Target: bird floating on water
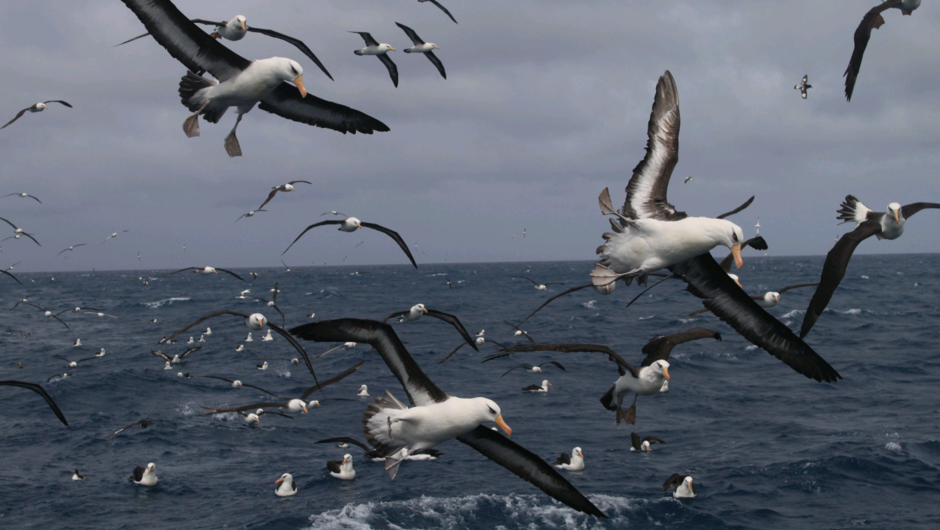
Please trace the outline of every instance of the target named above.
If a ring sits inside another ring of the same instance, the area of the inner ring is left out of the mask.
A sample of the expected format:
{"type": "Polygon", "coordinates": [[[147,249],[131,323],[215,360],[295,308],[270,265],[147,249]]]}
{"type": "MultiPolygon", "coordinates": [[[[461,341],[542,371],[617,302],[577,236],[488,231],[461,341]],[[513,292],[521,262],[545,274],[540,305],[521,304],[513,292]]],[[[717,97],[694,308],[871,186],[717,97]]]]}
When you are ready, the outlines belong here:
{"type": "Polygon", "coordinates": [[[158,481],[155,471],[155,464],[149,463],[146,468],[139,466],[135,468],[131,477],[129,477],[129,481],[142,486],[155,486],[158,481]]]}
{"type": "Polygon", "coordinates": [[[293,479],[292,475],[288,473],[284,473],[279,479],[274,482],[278,485],[275,491],[276,495],[281,497],[292,496],[297,493],[297,486],[293,479]]]}
{"type": "Polygon", "coordinates": [[[583,470],[585,466],[584,461],[584,456],[580,447],[575,447],[572,451],[571,455],[564,453],[561,454],[552,465],[557,468],[573,471],[579,471],[583,470]]]}

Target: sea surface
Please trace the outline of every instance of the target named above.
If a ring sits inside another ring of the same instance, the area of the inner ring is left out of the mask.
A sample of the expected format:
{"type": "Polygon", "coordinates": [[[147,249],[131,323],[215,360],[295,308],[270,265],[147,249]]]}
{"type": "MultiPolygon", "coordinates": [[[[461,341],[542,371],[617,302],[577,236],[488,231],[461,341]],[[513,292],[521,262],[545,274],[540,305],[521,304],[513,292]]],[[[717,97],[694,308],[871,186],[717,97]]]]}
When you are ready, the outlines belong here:
{"type": "MultiPolygon", "coordinates": [[[[443,365],[437,363],[462,342],[452,327],[432,318],[393,325],[417,361],[444,392],[461,397],[485,396],[497,402],[518,443],[549,460],[580,446],[586,458],[585,471],[562,473],[611,518],[605,521],[574,512],[456,440],[441,445],[439,461],[406,461],[393,482],[379,464],[362,460],[362,450],[313,442],[338,435],[362,438],[361,418],[368,399],[355,397],[363,383],[374,397],[389,390],[402,400],[406,395],[380,358],[364,346],[327,355],[313,362],[321,380],[365,360],[358,373],[326,389],[322,397],[346,397],[290,419],[269,415],[253,427],[234,414],[203,416],[201,406],[237,406],[269,400],[265,394],[212,379],[179,377],[178,372],[236,378],[282,395],[295,395],[314,383],[304,367],[272,360],[268,371],[258,371],[256,356],[290,358],[296,354],[284,339],[243,342],[249,332],[241,318],[222,315],[180,337],[211,328],[202,349],[168,372],[150,350],[182,353],[185,343],[156,346],[158,340],[208,313],[224,309],[258,312],[280,325],[280,315],[260,301],[235,299],[243,288],[266,299],[277,281],[287,326],[343,317],[380,319],[418,303],[459,316],[469,331],[506,344],[522,342],[502,320],[519,321],[554,293],[587,282],[591,262],[515,263],[325,268],[257,269],[258,279],[242,282],[228,275],[164,274],[168,271],[18,274],[23,286],[2,277],[0,378],[43,383],[71,424],[64,427],[36,393],[0,386],[0,528],[371,529],[553,528],[812,529],[940,529],[940,277],[940,255],[855,256],[838,291],[806,341],[845,378],[832,385],[802,377],[707,314],[683,321],[682,316],[702,306],[678,281],[667,281],[625,309],[639,288],[620,286],[608,297],[584,289],[555,301],[522,326],[539,342],[600,342],[639,365],[642,345],[655,336],[705,325],[721,332],[724,341],[703,340],[678,346],[672,353],[670,391],[638,400],[636,426],[619,426],[597,400],[617,377],[616,366],[600,354],[531,353],[481,364],[498,347],[484,343],[479,354],[465,347],[443,365]],[[54,311],[80,306],[95,307],[119,319],[67,312],[61,316],[73,332],[29,306],[9,309],[27,293],[32,302],[54,311]],[[662,482],[674,472],[693,475],[698,498],[679,501],[662,491],[662,482]],[[350,482],[330,478],[325,463],[352,454],[358,477],[350,482]],[[160,484],[150,489],[127,482],[134,466],[155,462],[160,484]],[[664,439],[649,455],[629,452],[631,431],[664,439]],[[518,370],[500,377],[512,365],[560,361],[567,371],[547,367],[544,376],[518,370]],[[300,488],[295,497],[275,497],[275,479],[290,472],[300,488]],[[120,427],[143,418],[175,420],[105,438],[120,427]],[[546,378],[553,384],[546,395],[523,394],[521,388],[546,378]],[[56,357],[87,358],[103,347],[107,354],[70,369],[56,357]],[[513,274],[563,284],[540,292],[513,274]],[[46,384],[47,378],[63,371],[74,376],[46,384]],[[70,480],[75,467],[87,476],[84,482],[70,480]]],[[[746,255],[740,280],[751,295],[818,279],[823,258],[769,258],[746,255]]],[[[797,331],[812,288],[786,292],[771,313],[797,331]]],[[[311,354],[326,345],[304,343],[311,354]]]]}

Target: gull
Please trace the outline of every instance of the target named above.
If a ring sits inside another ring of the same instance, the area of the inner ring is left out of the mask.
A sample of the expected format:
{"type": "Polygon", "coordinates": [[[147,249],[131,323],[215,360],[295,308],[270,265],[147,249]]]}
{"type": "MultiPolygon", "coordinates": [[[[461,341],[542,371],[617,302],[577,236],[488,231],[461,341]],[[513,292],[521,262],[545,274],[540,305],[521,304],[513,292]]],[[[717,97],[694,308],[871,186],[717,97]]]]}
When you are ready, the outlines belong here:
{"type": "Polygon", "coordinates": [[[295,180],[284,184],[273,187],[271,191],[268,196],[259,208],[258,210],[261,211],[261,209],[273,199],[278,192],[282,192],[287,193],[295,191],[294,184],[301,183],[312,184],[311,182],[303,180],[295,180]]]}
{"type": "MultiPolygon", "coordinates": [[[[326,68],[307,46],[301,40],[270,30],[247,26],[247,18],[243,15],[237,15],[228,21],[216,22],[200,19],[192,19],[191,23],[216,26],[214,31],[209,36],[215,39],[225,39],[231,41],[239,41],[249,32],[254,32],[288,42],[296,47],[317,65],[326,76],[333,80],[326,68]]],[[[149,32],[130,39],[115,46],[120,46],[149,35],[149,32]]]]}
{"type": "Polygon", "coordinates": [[[562,453],[561,454],[552,465],[557,468],[573,471],[580,471],[584,469],[584,456],[580,447],[576,447],[572,450],[572,454],[562,453]]]}
{"type": "Polygon", "coordinates": [[[414,44],[412,47],[403,49],[403,53],[423,53],[435,66],[444,79],[446,79],[446,75],[444,67],[442,63],[433,52],[434,49],[441,49],[435,43],[427,43],[420,38],[414,30],[397,22],[395,24],[403,30],[414,44]]]}
{"type": "Polygon", "coordinates": [[[417,0],[421,3],[429,2],[441,9],[456,25],[457,21],[450,12],[436,0],[417,0]]]}
{"type": "Polygon", "coordinates": [[[105,437],[109,438],[118,434],[128,429],[138,426],[142,429],[146,429],[150,424],[155,423],[175,423],[178,421],[171,420],[147,419],[143,419],[125,426],[118,430],[105,437]]]}
{"type": "Polygon", "coordinates": [[[395,87],[398,87],[398,74],[397,67],[390,57],[386,56],[388,51],[398,51],[389,44],[385,43],[381,44],[372,37],[370,33],[350,31],[350,33],[354,33],[360,35],[363,39],[366,45],[365,47],[354,51],[354,54],[358,56],[368,55],[377,56],[387,69],[395,87]]]}
{"type": "Polygon", "coordinates": [[[810,88],[812,88],[812,85],[808,84],[808,75],[804,75],[799,85],[794,86],[794,88],[800,91],[802,99],[806,100],[808,96],[807,91],[810,88]]]}
{"type": "Polygon", "coordinates": [[[166,275],[170,275],[185,271],[192,270],[198,274],[218,274],[219,271],[224,272],[242,281],[246,281],[235,273],[229,270],[221,268],[216,268],[208,266],[204,267],[189,267],[172,272],[166,275]]]}
{"type": "Polygon", "coordinates": [[[281,497],[292,496],[296,494],[297,490],[297,486],[293,479],[292,475],[289,473],[284,473],[279,479],[274,482],[278,485],[275,491],[276,495],[281,497]]]}
{"type": "Polygon", "coordinates": [[[675,486],[675,489],[673,493],[673,498],[691,498],[696,496],[693,484],[693,480],[691,476],[674,473],[663,483],[663,490],[667,492],[670,486],[675,486]]]}
{"type": "Polygon", "coordinates": [[[651,452],[651,444],[659,443],[664,444],[667,443],[661,439],[652,436],[648,436],[641,439],[640,435],[635,432],[631,432],[631,444],[630,451],[642,451],[651,452]]]}
{"type": "Polygon", "coordinates": [[[43,102],[39,102],[18,112],[16,116],[2,127],[0,129],[5,128],[13,123],[23,116],[27,112],[34,113],[41,112],[49,108],[46,104],[51,103],[59,103],[67,107],[72,108],[70,104],[62,100],[51,100],[43,102]]]}
{"type": "Polygon", "coordinates": [[[409,310],[392,313],[382,321],[386,322],[390,319],[398,317],[398,322],[419,320],[422,316],[426,314],[430,317],[436,318],[449,324],[455,328],[464,339],[474,350],[479,351],[473,339],[457,317],[453,315],[431,309],[427,309],[424,304],[418,304],[412,306],[409,310]]]}
{"type": "Polygon", "coordinates": [[[175,355],[171,357],[161,351],[157,350],[151,350],[152,355],[158,356],[163,359],[168,363],[177,364],[193,353],[200,350],[203,347],[199,346],[195,346],[186,350],[181,354],[175,355]]]}
{"type": "Polygon", "coordinates": [[[17,196],[23,198],[32,198],[41,204],[42,204],[40,200],[38,198],[27,193],[13,193],[3,196],[4,197],[17,196]]]}
{"type": "MultiPolygon", "coordinates": [[[[7,386],[23,388],[30,390],[38,394],[42,397],[58,418],[65,426],[69,425],[63,414],[50,395],[38,384],[12,380],[6,380],[4,381],[0,381],[0,386],[7,386]]],[[[22,363],[17,367],[22,368],[22,363]]]]}
{"type": "Polygon", "coordinates": [[[306,233],[313,228],[326,225],[339,225],[339,231],[348,232],[353,232],[360,228],[368,228],[382,232],[392,238],[406,254],[416,269],[417,265],[408,247],[398,233],[375,223],[362,222],[357,218],[353,217],[349,217],[344,220],[333,220],[323,221],[308,226],[288,247],[282,254],[284,254],[306,233]]]}
{"type": "Polygon", "coordinates": [[[182,103],[193,113],[184,121],[183,129],[188,138],[199,136],[198,116],[202,115],[211,123],[217,123],[229,107],[236,107],[237,122],[223,143],[229,157],[241,156],[242,152],[235,131],[243,115],[259,103],[261,109],[291,120],[344,133],[348,132],[370,134],[375,131],[389,131],[388,127],[379,121],[351,108],[308,95],[302,79],[303,68],[294,60],[278,57],[250,61],[234,53],[187,19],[169,0],[124,0],[125,5],[134,12],[157,42],[189,70],[181,81],[179,90],[182,103]],[[208,72],[218,80],[204,78],[196,72],[208,72]]]}
{"type": "Polygon", "coordinates": [[[81,359],[76,361],[72,361],[62,356],[54,355],[53,357],[63,360],[67,363],[68,367],[72,368],[76,368],[79,363],[95,359],[97,356],[90,357],[81,359]]]}
{"type": "Polygon", "coordinates": [[[109,240],[116,237],[121,233],[129,232],[129,230],[121,230],[123,231],[115,232],[113,233],[106,238],[102,243],[103,244],[109,240]]]}
{"type": "Polygon", "coordinates": [[[250,211],[247,213],[242,215],[238,218],[237,218],[235,222],[236,222],[242,218],[248,218],[253,217],[256,213],[260,212],[264,212],[268,210],[259,209],[259,210],[250,211]]]}
{"type": "Polygon", "coordinates": [[[879,29],[885,22],[881,13],[890,8],[898,8],[902,11],[902,15],[909,15],[920,6],[922,0],[887,0],[871,9],[866,13],[854,34],[854,49],[848,67],[843,75],[846,79],[845,84],[845,93],[847,101],[851,99],[866,47],[871,36],[872,29],[879,29]]]}
{"type": "Polygon", "coordinates": [[[517,276],[512,276],[512,278],[517,278],[524,279],[531,282],[536,290],[543,291],[547,290],[547,286],[556,284],[561,285],[565,284],[562,282],[549,282],[541,284],[527,277],[517,276]]]}
{"type": "MultiPolygon", "coordinates": [[[[4,221],[12,227],[13,227],[15,235],[4,239],[4,240],[12,238],[19,239],[23,235],[27,236],[32,240],[39,246],[41,246],[35,238],[31,234],[27,233],[22,229],[18,227],[8,220],[1,217],[0,216],[0,220],[4,221]]],[[[12,269],[12,267],[9,268],[12,269]]]]}
{"type": "Polygon", "coordinates": [[[139,466],[135,467],[133,474],[129,479],[133,483],[144,486],[156,486],[158,479],[155,473],[155,464],[149,463],[146,468],[139,466]]]}
{"type": "Polygon", "coordinates": [[[503,377],[512,371],[516,369],[522,368],[531,373],[543,373],[541,366],[548,364],[554,365],[564,371],[567,371],[561,364],[556,361],[548,361],[535,366],[529,365],[518,365],[506,371],[501,377],[503,377]]]}

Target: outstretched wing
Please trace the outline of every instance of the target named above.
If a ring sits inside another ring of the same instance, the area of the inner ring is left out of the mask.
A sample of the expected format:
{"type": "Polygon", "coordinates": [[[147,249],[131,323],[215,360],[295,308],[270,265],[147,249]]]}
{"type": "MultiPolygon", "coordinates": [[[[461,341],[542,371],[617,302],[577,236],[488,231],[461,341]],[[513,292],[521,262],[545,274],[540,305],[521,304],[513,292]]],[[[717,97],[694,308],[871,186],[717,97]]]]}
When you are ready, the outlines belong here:
{"type": "Polygon", "coordinates": [[[362,227],[373,229],[384,233],[395,240],[403,251],[404,251],[415,268],[418,268],[414,258],[407,246],[399,234],[394,231],[374,223],[360,222],[362,227]]]}
{"type": "Polygon", "coordinates": [[[718,219],[723,219],[730,216],[740,212],[749,207],[754,200],[756,196],[753,196],[743,204],[737,208],[729,212],[727,212],[716,217],[718,219]]]}
{"type": "Polygon", "coordinates": [[[438,57],[431,50],[423,54],[435,65],[435,66],[444,79],[446,79],[446,72],[442,63],[438,57]]]}
{"type": "Polygon", "coordinates": [[[325,100],[309,94],[303,98],[296,87],[286,83],[282,83],[260,101],[259,108],[263,110],[294,121],[318,127],[330,129],[343,133],[354,133],[371,134],[375,132],[386,132],[390,130],[388,126],[378,120],[359,111],[343,105],[325,100]]]}
{"type": "Polygon", "coordinates": [[[360,35],[364,40],[366,46],[379,46],[380,44],[372,37],[370,33],[366,32],[360,32],[350,31],[350,33],[354,33],[360,35]]]}
{"type": "Polygon", "coordinates": [[[301,396],[302,400],[306,401],[308,397],[318,390],[320,390],[324,387],[337,382],[356,372],[367,361],[361,361],[361,362],[339,374],[316,385],[312,386],[305,390],[301,396]]]}
{"type": "Polygon", "coordinates": [[[533,453],[509,440],[501,434],[481,425],[469,432],[457,437],[459,441],[473,448],[491,460],[507,469],[524,480],[531,483],[553,498],[577,511],[598,517],[607,518],[601,511],[545,461],[533,453]]]}
{"type": "Polygon", "coordinates": [[[860,68],[865,50],[870,39],[872,29],[876,29],[884,23],[881,13],[892,7],[901,4],[902,0],[888,0],[870,9],[863,18],[854,35],[854,47],[850,62],[844,74],[846,78],[845,87],[845,94],[848,101],[850,101],[853,93],[856,81],[860,68]]]}
{"type": "Polygon", "coordinates": [[[0,381],[0,386],[11,386],[29,389],[41,396],[60,420],[65,426],[69,425],[65,417],[52,398],[40,385],[26,382],[11,380],[4,381],[0,381]]]}
{"type": "Polygon", "coordinates": [[[294,240],[282,254],[282,256],[308,231],[319,226],[328,225],[341,225],[345,221],[337,220],[328,220],[316,223],[309,226],[294,240]]]}
{"type": "Polygon", "coordinates": [[[421,1],[429,1],[440,9],[456,24],[457,22],[453,15],[443,6],[436,0],[418,0],[421,1]]]}
{"type": "Polygon", "coordinates": [[[433,317],[443,321],[453,326],[461,335],[464,339],[475,351],[479,351],[473,339],[457,317],[453,315],[439,311],[428,309],[427,313],[429,317],[433,317]]]}
{"type": "Polygon", "coordinates": [[[807,287],[817,286],[820,284],[817,282],[815,283],[810,283],[798,284],[784,287],[784,288],[777,290],[778,295],[788,291],[792,289],[807,287]]]}
{"type": "Polygon", "coordinates": [[[225,269],[221,268],[216,268],[217,271],[219,271],[227,273],[233,276],[242,281],[246,281],[245,280],[235,273],[230,270],[225,269]]]}
{"type": "Polygon", "coordinates": [[[255,32],[271,37],[286,41],[296,47],[317,65],[326,76],[332,80],[333,78],[322,63],[308,47],[300,40],[280,33],[272,30],[258,28],[249,26],[246,31],[255,32]]]}
{"type": "Polygon", "coordinates": [[[400,23],[396,22],[395,24],[403,30],[407,35],[414,45],[424,44],[425,42],[418,36],[414,30],[400,23]]]}
{"type": "Polygon", "coordinates": [[[373,450],[365,444],[353,438],[349,437],[336,437],[334,438],[330,438],[314,442],[314,443],[318,444],[329,443],[338,443],[343,442],[355,445],[367,452],[371,452],[373,450]]]}
{"type": "Polygon", "coordinates": [[[13,274],[8,271],[4,270],[0,270],[0,272],[9,276],[22,285],[22,281],[21,283],[13,274]]]}
{"type": "Polygon", "coordinates": [[[272,200],[279,190],[275,187],[269,194],[268,196],[258,209],[255,211],[260,211],[267,204],[272,200]]]}
{"type": "Polygon", "coordinates": [[[398,85],[398,77],[399,79],[397,68],[395,64],[387,54],[381,54],[377,56],[381,62],[385,65],[387,69],[395,87],[399,86],[398,85]]]}
{"type": "Polygon", "coordinates": [[[676,333],[652,339],[645,345],[642,351],[646,355],[640,367],[649,366],[654,362],[658,360],[664,360],[668,361],[669,355],[674,347],[685,342],[706,338],[712,338],[719,341],[723,340],[718,332],[706,328],[698,327],[684,332],[676,333]]]}
{"type": "Polygon", "coordinates": [[[927,203],[919,202],[906,205],[901,208],[901,214],[904,219],[908,219],[912,216],[918,212],[923,209],[940,209],[940,204],[934,203],[927,203]]]}
{"type": "Polygon", "coordinates": [[[26,113],[29,109],[29,107],[18,112],[14,118],[8,122],[2,127],[0,127],[0,129],[6,128],[8,126],[16,121],[26,113]]]}
{"type": "Polygon", "coordinates": [[[495,354],[489,356],[480,362],[486,362],[516,353],[548,351],[552,351],[566,353],[603,353],[608,355],[610,361],[615,362],[618,366],[618,370],[623,376],[626,372],[630,372],[634,377],[639,378],[639,372],[620,356],[607,346],[594,344],[575,344],[559,343],[555,344],[541,343],[534,344],[521,344],[503,349],[495,354]]]}

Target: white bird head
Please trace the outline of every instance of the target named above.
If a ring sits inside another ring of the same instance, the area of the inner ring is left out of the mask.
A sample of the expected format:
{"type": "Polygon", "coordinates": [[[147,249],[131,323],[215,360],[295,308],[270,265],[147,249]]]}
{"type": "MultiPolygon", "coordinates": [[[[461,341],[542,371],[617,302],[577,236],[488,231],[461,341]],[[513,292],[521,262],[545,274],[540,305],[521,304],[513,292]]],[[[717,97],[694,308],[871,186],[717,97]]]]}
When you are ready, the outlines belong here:
{"type": "Polygon", "coordinates": [[[617,282],[614,282],[609,284],[601,286],[593,286],[593,290],[597,293],[603,295],[608,295],[612,293],[616,288],[617,282]]]}
{"type": "Polygon", "coordinates": [[[311,401],[307,403],[307,405],[309,408],[318,407],[320,406],[320,402],[317,400],[311,400],[311,401]]]}
{"type": "Polygon", "coordinates": [[[239,380],[234,380],[232,384],[233,388],[240,388],[242,385],[241,381],[239,380]]]}
{"type": "Polygon", "coordinates": [[[649,441],[643,441],[640,448],[641,451],[651,452],[651,449],[649,441]]]}
{"type": "Polygon", "coordinates": [[[294,191],[295,189],[293,185],[289,183],[283,185],[283,191],[290,192],[294,191]]]}
{"type": "Polygon", "coordinates": [[[389,51],[397,51],[396,49],[389,44],[385,43],[383,43],[378,46],[378,51],[381,53],[386,53],[389,51]]]}
{"type": "Polygon", "coordinates": [[[243,32],[247,31],[246,23],[247,19],[244,15],[238,15],[227,23],[228,28],[232,30],[240,29],[243,32]]]}
{"type": "Polygon", "coordinates": [[[352,217],[348,217],[344,222],[341,229],[345,230],[350,232],[362,227],[361,222],[358,218],[352,217]]]}
{"type": "Polygon", "coordinates": [[[737,225],[729,221],[721,219],[712,219],[710,222],[704,225],[705,228],[718,244],[724,245],[730,249],[734,257],[735,264],[739,269],[744,265],[741,256],[742,245],[745,240],[743,230],[737,225]]]}
{"type": "Polygon", "coordinates": [[[306,97],[307,92],[304,86],[302,77],[303,69],[301,65],[294,60],[285,58],[276,57],[267,60],[273,65],[273,70],[276,77],[282,81],[294,83],[299,91],[302,97],[306,97]]]}
{"type": "Polygon", "coordinates": [[[532,368],[532,372],[536,372],[540,373],[544,371],[540,368],[541,367],[535,366],[532,368]]]}
{"type": "Polygon", "coordinates": [[[45,311],[44,314],[45,317],[51,317],[52,315],[51,311],[45,311]]]}
{"type": "Polygon", "coordinates": [[[145,474],[151,474],[155,473],[155,464],[153,463],[148,463],[147,467],[145,471],[145,474]]]}
{"type": "Polygon", "coordinates": [[[891,202],[887,207],[887,213],[889,217],[893,217],[895,219],[896,223],[901,224],[901,205],[896,202],[891,202]]]}
{"type": "Polygon", "coordinates": [[[511,436],[512,430],[506,423],[502,417],[500,407],[490,399],[480,397],[473,400],[481,415],[481,422],[493,422],[504,431],[511,436]]]}
{"type": "Polygon", "coordinates": [[[424,305],[419,303],[419,304],[414,305],[410,310],[410,314],[411,313],[417,316],[428,313],[428,312],[424,305]]]}
{"type": "Polygon", "coordinates": [[[34,108],[35,108],[37,112],[40,111],[47,109],[48,107],[45,103],[41,102],[34,104],[34,108]]]}
{"type": "Polygon", "coordinates": [[[764,301],[772,306],[778,304],[780,296],[778,292],[766,292],[763,297],[764,301]]]}
{"type": "Polygon", "coordinates": [[[282,482],[288,485],[288,486],[293,482],[292,479],[292,475],[288,473],[284,473],[279,479],[274,482],[277,484],[281,484],[282,482]]]}
{"type": "Polygon", "coordinates": [[[543,388],[547,388],[548,386],[552,386],[552,384],[547,380],[543,380],[541,385],[543,388]]]}
{"type": "Polygon", "coordinates": [[[695,492],[693,484],[693,480],[691,476],[687,476],[684,480],[683,483],[690,491],[694,496],[695,492]]]}
{"type": "Polygon", "coordinates": [[[288,408],[291,412],[296,413],[301,411],[305,414],[309,413],[308,412],[305,402],[299,399],[291,399],[288,403],[288,408]]]}
{"type": "Polygon", "coordinates": [[[654,362],[649,366],[657,373],[661,373],[666,380],[670,379],[668,372],[668,368],[670,365],[668,361],[662,360],[658,360],[654,362]]]}
{"type": "Polygon", "coordinates": [[[268,322],[265,316],[259,313],[254,313],[246,320],[246,324],[249,329],[255,330],[259,330],[263,328],[268,322]]]}
{"type": "Polygon", "coordinates": [[[347,342],[345,343],[344,344],[344,348],[348,350],[357,346],[357,343],[355,342],[347,342]]]}
{"type": "Polygon", "coordinates": [[[573,455],[575,455],[583,460],[584,456],[580,447],[575,447],[572,452],[573,455]]]}
{"type": "Polygon", "coordinates": [[[358,391],[360,393],[364,393],[368,392],[368,388],[367,385],[361,385],[361,386],[358,391]]]}

